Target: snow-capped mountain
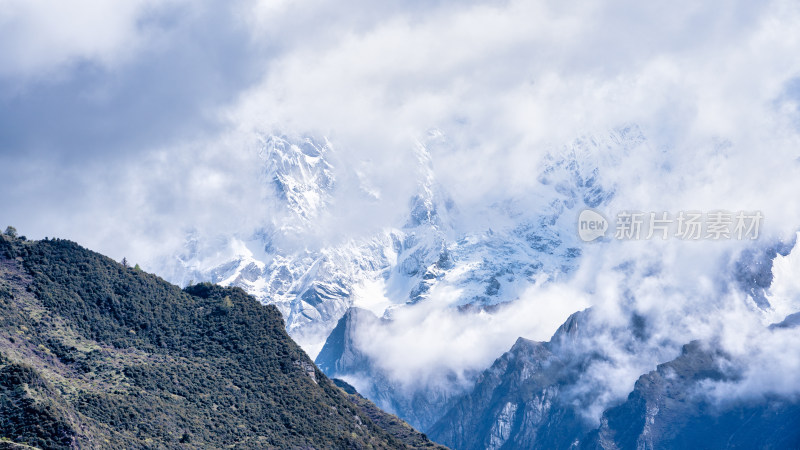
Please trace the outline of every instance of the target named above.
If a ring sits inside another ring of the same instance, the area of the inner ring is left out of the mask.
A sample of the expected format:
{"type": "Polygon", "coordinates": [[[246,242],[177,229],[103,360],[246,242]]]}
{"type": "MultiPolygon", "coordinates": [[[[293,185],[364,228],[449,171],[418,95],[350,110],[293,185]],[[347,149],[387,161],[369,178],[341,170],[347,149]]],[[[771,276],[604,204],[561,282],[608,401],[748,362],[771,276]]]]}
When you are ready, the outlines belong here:
{"type": "MultiPolygon", "coordinates": [[[[596,160],[604,146],[624,153],[629,147],[640,144],[643,136],[628,130],[613,134],[606,140],[582,140],[558,154],[549,154],[539,178],[541,189],[536,193],[539,209],[525,212],[519,201],[509,199],[491,204],[492,214],[498,218],[496,227],[465,233],[450,241],[446,241],[435,207],[418,208],[426,214],[414,214],[422,220],[412,221],[414,229],[405,228],[406,236],[415,239],[400,248],[401,262],[389,272],[388,282],[397,284],[399,280],[407,283],[399,298],[406,298],[408,304],[417,304],[432,295],[441,302],[438,292],[455,290],[459,293],[449,304],[455,314],[472,314],[496,310],[504,304],[516,300],[529,285],[568,276],[575,268],[581,253],[574,228],[576,211],[586,207],[600,207],[612,197],[613,189],[602,186],[596,160]],[[427,239],[426,245],[419,247],[416,238],[420,235],[427,239]],[[429,229],[419,227],[426,224],[434,224],[429,229]]],[[[474,382],[480,370],[455,370],[445,367],[429,367],[428,382],[403,383],[377,361],[380,357],[369,342],[377,338],[372,327],[383,326],[392,319],[391,308],[381,321],[366,311],[352,309],[339,321],[315,362],[329,375],[345,379],[385,410],[395,413],[420,429],[426,430],[437,420],[453,399],[463,394],[474,382]]],[[[426,204],[417,197],[412,205],[426,204]]]]}
{"type": "MultiPolygon", "coordinates": [[[[459,221],[458,207],[437,181],[432,150],[447,140],[439,131],[434,131],[416,145],[418,171],[407,175],[417,178],[417,192],[409,201],[405,220],[401,223],[389,223],[378,233],[350,238],[342,243],[314,248],[285,239],[312,227],[322,214],[336,214],[331,205],[337,193],[338,178],[354,176],[347,168],[335,166],[336,150],[327,139],[270,135],[261,140],[262,181],[266,187],[265,206],[276,212],[271,222],[256,230],[231,230],[230,235],[208,237],[189,232],[184,249],[163,272],[175,283],[206,281],[241,287],[261,301],[277,305],[286,319],[288,331],[313,355],[350,305],[361,306],[381,316],[401,305],[425,300],[434,288],[451,287],[459,292],[453,306],[484,307],[514,300],[525,287],[537,280],[557,278],[572,272],[581,253],[574,230],[574,215],[581,206],[597,207],[613,195],[613,188],[601,185],[596,159],[604,150],[636,146],[643,138],[637,129],[623,129],[600,139],[584,139],[547,154],[538,177],[541,187],[524,202],[498,194],[498,199],[485,209],[495,219],[493,226],[477,229],[459,221]],[[531,211],[532,198],[538,206],[531,211]]],[[[371,195],[365,187],[360,194],[371,195]]]]}
{"type": "MultiPolygon", "coordinates": [[[[266,193],[263,206],[274,212],[273,219],[256,230],[232,230],[229,235],[209,237],[189,232],[184,250],[173,259],[173,281],[209,281],[242,287],[261,301],[278,306],[286,321],[287,329],[330,377],[342,378],[381,407],[455,447],[476,444],[500,449],[505,443],[588,442],[587,434],[597,429],[596,421],[608,408],[623,401],[630,388],[603,386],[605,371],[624,360],[630,368],[629,379],[649,372],[655,362],[671,361],[687,341],[650,339],[644,317],[632,312],[625,323],[605,327],[602,332],[578,333],[585,342],[604,340],[621,353],[612,358],[591,345],[572,348],[563,341],[582,326],[576,315],[547,344],[522,339],[488,371],[481,373],[507,346],[488,358],[471,360],[469,364],[433,361],[420,364],[392,358],[393,346],[404,342],[376,343],[396,332],[409,334],[409,342],[422,340],[406,312],[413,310],[429,311],[454,317],[495,315],[517,302],[530,287],[568,281],[580,266],[585,248],[575,230],[577,216],[583,208],[606,209],[617,194],[614,180],[602,172],[648,143],[637,127],[626,127],[599,137],[585,137],[545,154],[533,176],[537,183],[524,196],[499,194],[468,217],[436,176],[436,154],[447,142],[444,135],[435,131],[416,145],[417,170],[405,176],[413,177],[417,188],[395,223],[387,223],[381,230],[319,245],[306,245],[302,237],[327,215],[334,215],[341,195],[377,196],[366,179],[357,194],[343,188],[344,180],[363,179],[338,163],[335,146],[325,139],[269,136],[261,141],[262,180],[266,193]],[[483,428],[480,442],[465,435],[464,420],[483,428]],[[483,397],[501,391],[500,404],[483,397]],[[397,323],[408,323],[408,330],[397,329],[397,323]],[[481,214],[489,219],[475,222],[475,214],[481,214]]],[[[785,295],[774,290],[772,259],[788,255],[791,244],[756,245],[730,264],[730,283],[752,299],[755,308],[767,309],[785,295]]],[[[657,262],[642,265],[646,282],[659,271],[657,262]]],[[[611,275],[629,278],[628,265],[622,259],[611,275]]],[[[501,339],[492,344],[501,349],[501,339]]]]}

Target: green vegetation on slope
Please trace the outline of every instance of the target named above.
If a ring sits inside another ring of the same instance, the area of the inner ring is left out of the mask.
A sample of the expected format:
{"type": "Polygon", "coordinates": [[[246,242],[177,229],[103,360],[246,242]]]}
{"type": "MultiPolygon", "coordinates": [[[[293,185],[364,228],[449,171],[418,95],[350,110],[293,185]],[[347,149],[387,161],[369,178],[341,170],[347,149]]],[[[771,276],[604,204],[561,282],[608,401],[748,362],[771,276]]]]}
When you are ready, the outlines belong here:
{"type": "MultiPolygon", "coordinates": [[[[129,268],[65,240],[24,241],[7,235],[0,238],[0,438],[44,448],[143,448],[162,447],[185,448],[231,447],[270,448],[405,448],[409,446],[380,427],[317,369],[285,332],[281,315],[273,306],[263,306],[240,289],[201,284],[181,290],[155,276],[129,268]]],[[[426,448],[430,443],[423,435],[403,436],[404,440],[426,448]]]]}
{"type": "Polygon", "coordinates": [[[403,420],[382,410],[369,400],[359,394],[353,386],[341,379],[333,378],[333,383],[347,393],[348,397],[359,409],[376,424],[406,444],[416,448],[445,449],[447,448],[429,440],[425,434],[420,433],[403,420]]]}

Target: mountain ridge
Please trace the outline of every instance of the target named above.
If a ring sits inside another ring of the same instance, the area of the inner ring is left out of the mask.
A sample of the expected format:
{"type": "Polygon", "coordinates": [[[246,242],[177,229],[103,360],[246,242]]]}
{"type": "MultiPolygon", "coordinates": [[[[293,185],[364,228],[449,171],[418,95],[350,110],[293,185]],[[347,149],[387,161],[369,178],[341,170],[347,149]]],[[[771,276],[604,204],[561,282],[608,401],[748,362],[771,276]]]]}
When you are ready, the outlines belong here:
{"type": "Polygon", "coordinates": [[[604,180],[597,160],[611,157],[608,148],[627,152],[646,141],[638,127],[630,126],[596,137],[581,138],[543,156],[535,190],[524,198],[501,198],[482,207],[481,215],[496,217],[495,223],[465,224],[458,206],[438,179],[433,164],[437,151],[451,151],[447,135],[434,129],[416,143],[414,150],[418,162],[417,173],[407,174],[418,186],[396,222],[383,224],[379,231],[350,237],[333,245],[289,247],[282,246],[288,235],[313,226],[313,218],[329,212],[346,181],[360,180],[346,192],[372,199],[368,181],[355,168],[336,164],[337,151],[327,139],[310,136],[264,135],[260,154],[264,182],[273,193],[264,202],[280,211],[281,217],[257,230],[232,230],[227,236],[204,236],[188,232],[185,248],[160,270],[179,285],[193,279],[240,286],[263,302],[277,305],[287,321],[287,330],[313,356],[324,344],[324,340],[350,306],[370,308],[377,315],[391,314],[392,309],[426,300],[438,286],[459,289],[456,307],[479,310],[516,300],[525,288],[535,282],[567,276],[575,269],[581,254],[578,240],[572,230],[572,215],[579,206],[599,207],[614,197],[614,187],[604,180]]]}
{"type": "MultiPolygon", "coordinates": [[[[519,338],[514,345],[479,376],[473,389],[455,401],[452,407],[426,432],[436,440],[455,449],[547,448],[582,449],[721,448],[795,448],[800,445],[800,400],[794,396],[768,395],[762,398],[715,398],[709,393],[711,383],[737,382],[742,374],[736,359],[720,349],[717,342],[693,341],[681,347],[680,353],[639,376],[628,395],[607,405],[598,424],[583,416],[580,411],[581,399],[574,387],[591,362],[604,361],[602,353],[580,350],[578,338],[591,316],[591,308],[571,315],[547,343],[519,338]]],[[[797,326],[791,316],[770,330],[783,330],[797,326]]]]}
{"type": "Polygon", "coordinates": [[[207,284],[192,285],[183,290],[149,274],[122,265],[67,240],[26,241],[3,236],[0,240],[0,405],[0,437],[43,448],[104,447],[148,448],[154,445],[171,448],[220,447],[370,448],[412,448],[436,446],[423,436],[408,428],[403,433],[416,443],[411,446],[377,426],[364,411],[326,377],[286,334],[283,319],[275,306],[263,306],[239,288],[225,288],[207,284]]]}

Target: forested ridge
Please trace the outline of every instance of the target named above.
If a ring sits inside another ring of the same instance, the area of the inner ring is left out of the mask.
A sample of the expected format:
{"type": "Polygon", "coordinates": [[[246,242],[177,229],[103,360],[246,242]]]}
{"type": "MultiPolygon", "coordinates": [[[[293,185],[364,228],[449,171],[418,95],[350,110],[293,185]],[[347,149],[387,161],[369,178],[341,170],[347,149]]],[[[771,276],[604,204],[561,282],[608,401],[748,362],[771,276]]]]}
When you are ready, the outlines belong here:
{"type": "Polygon", "coordinates": [[[6,445],[25,444],[42,448],[398,448],[435,446],[422,435],[406,428],[398,438],[377,425],[374,420],[318,370],[304,352],[286,334],[282,317],[275,307],[262,305],[240,289],[198,284],[182,289],[155,276],[123,265],[69,241],[56,239],[29,241],[9,236],[0,236],[0,436],[6,445]]]}

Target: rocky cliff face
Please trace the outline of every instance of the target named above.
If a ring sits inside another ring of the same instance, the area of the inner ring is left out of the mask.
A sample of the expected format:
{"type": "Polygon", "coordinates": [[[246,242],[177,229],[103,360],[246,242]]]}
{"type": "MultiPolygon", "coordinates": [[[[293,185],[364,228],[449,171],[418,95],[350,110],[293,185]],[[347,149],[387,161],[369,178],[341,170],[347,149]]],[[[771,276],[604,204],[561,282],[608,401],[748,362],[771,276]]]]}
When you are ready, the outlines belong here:
{"type": "MultiPolygon", "coordinates": [[[[586,395],[593,395],[579,388],[587,369],[594,363],[606,361],[601,351],[589,352],[581,350],[578,338],[591,314],[590,310],[572,316],[548,343],[535,342],[521,339],[478,378],[475,388],[456,401],[453,407],[427,432],[432,438],[454,449],[567,448],[633,449],[680,448],[794,448],[800,445],[800,402],[795,395],[721,396],[712,389],[715,384],[740,381],[743,369],[741,361],[722,351],[712,342],[693,342],[684,346],[678,356],[640,377],[627,397],[610,401],[598,423],[585,415],[586,395]]],[[[775,328],[785,329],[796,326],[790,317],[775,328]]]]}
{"type": "Polygon", "coordinates": [[[423,385],[410,389],[392,378],[390,373],[375,364],[372,358],[360,351],[360,336],[356,335],[357,327],[379,326],[387,320],[380,319],[370,312],[362,309],[351,308],[344,315],[330,335],[315,362],[323,372],[333,377],[342,377],[358,388],[360,394],[370,399],[383,410],[396,414],[418,429],[425,430],[437,419],[453,397],[463,392],[463,388],[457,389],[460,385],[454,381],[446,385],[423,385]]]}
{"type": "Polygon", "coordinates": [[[593,356],[574,354],[568,349],[569,342],[587,313],[574,314],[550,342],[536,342],[521,338],[487,370],[480,375],[474,388],[460,399],[428,432],[435,440],[456,449],[545,448],[568,448],[574,441],[592,428],[591,423],[582,417],[577,404],[570,401],[570,396],[563,393],[578,381],[582,369],[593,356]]]}
{"type": "Polygon", "coordinates": [[[586,448],[618,449],[747,448],[797,448],[800,444],[800,400],[795,397],[786,397],[775,395],[751,399],[731,398],[716,398],[709,395],[709,382],[735,381],[740,375],[735,359],[705,343],[693,342],[684,346],[680,357],[658,366],[656,370],[642,376],[627,399],[620,405],[609,409],[604,413],[599,429],[587,436],[582,446],[586,448]]]}

